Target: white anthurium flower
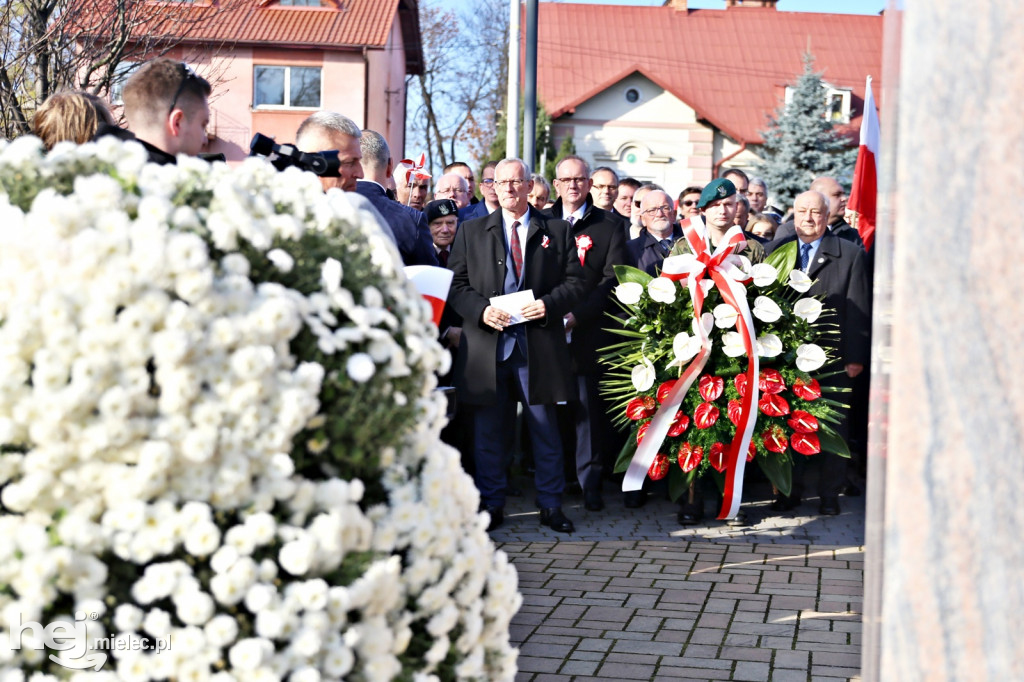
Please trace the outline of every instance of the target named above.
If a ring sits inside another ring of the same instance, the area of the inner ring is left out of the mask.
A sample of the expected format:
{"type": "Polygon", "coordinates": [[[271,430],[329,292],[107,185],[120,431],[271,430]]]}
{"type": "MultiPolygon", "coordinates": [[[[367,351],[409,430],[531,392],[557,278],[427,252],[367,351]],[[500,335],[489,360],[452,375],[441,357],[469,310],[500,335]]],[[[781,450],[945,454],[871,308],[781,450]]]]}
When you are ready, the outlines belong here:
{"type": "Polygon", "coordinates": [[[816,370],[825,364],[827,357],[823,349],[816,344],[802,344],[797,349],[796,365],[802,372],[811,372],[816,370]]]}
{"type": "Polygon", "coordinates": [[[793,309],[794,315],[803,319],[810,323],[814,323],[819,317],[823,309],[822,303],[818,300],[813,298],[802,298],[795,303],[793,309]]]}
{"type": "Polygon", "coordinates": [[[771,299],[765,296],[758,296],[755,300],[752,314],[760,320],[767,323],[771,323],[775,322],[781,318],[782,312],[778,305],[771,299]]]}
{"type": "Polygon", "coordinates": [[[675,282],[665,277],[655,277],[647,284],[647,290],[652,299],[664,304],[672,304],[676,299],[676,293],[677,287],[675,282]]]}
{"type": "Polygon", "coordinates": [[[760,263],[752,266],[750,273],[753,279],[753,284],[759,288],[763,288],[771,285],[777,281],[778,273],[775,267],[767,263],[760,263]]]}
{"type": "Polygon", "coordinates": [[[696,334],[692,335],[685,332],[680,332],[673,338],[673,349],[675,360],[668,366],[681,366],[698,354],[701,348],[701,340],[696,334]]]}
{"type": "Polygon", "coordinates": [[[635,389],[640,392],[649,390],[654,384],[656,377],[656,372],[654,366],[648,360],[644,359],[642,363],[634,367],[631,373],[631,378],[635,389]]]}
{"type": "Polygon", "coordinates": [[[713,311],[715,326],[721,329],[727,329],[735,326],[738,314],[734,307],[726,303],[716,305],[713,311]]]}
{"type": "Polygon", "coordinates": [[[738,332],[726,332],[722,337],[722,349],[725,354],[730,357],[738,357],[745,354],[746,352],[742,337],[738,332]]]}
{"type": "Polygon", "coordinates": [[[616,287],[614,292],[619,301],[626,305],[636,305],[640,300],[644,289],[642,285],[636,282],[623,282],[616,287]]]}
{"type": "Polygon", "coordinates": [[[783,350],[783,345],[780,338],[774,334],[764,334],[756,339],[756,351],[759,356],[772,358],[778,356],[783,350]]]}
{"type": "Polygon", "coordinates": [[[813,282],[805,273],[799,270],[792,270],[789,275],[789,280],[788,285],[793,289],[801,293],[806,293],[810,288],[813,282]]]}

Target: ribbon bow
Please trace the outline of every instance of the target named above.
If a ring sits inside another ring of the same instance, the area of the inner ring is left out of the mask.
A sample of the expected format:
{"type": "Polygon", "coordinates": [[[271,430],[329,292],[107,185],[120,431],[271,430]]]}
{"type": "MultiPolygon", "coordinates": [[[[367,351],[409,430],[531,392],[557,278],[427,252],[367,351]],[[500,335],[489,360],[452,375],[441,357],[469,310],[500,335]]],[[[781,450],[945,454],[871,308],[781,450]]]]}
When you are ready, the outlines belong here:
{"type": "Polygon", "coordinates": [[[712,254],[704,221],[694,216],[683,234],[693,253],[667,257],[664,261],[661,276],[676,281],[684,279],[693,303],[694,334],[700,339],[700,350],[683,372],[654,415],[623,479],[623,491],[639,490],[686,394],[705,366],[711,350],[709,331],[702,319],[702,309],[708,290],[717,287],[724,301],[735,309],[739,316],[737,325],[749,360],[747,371],[747,391],[741,402],[741,416],[726,458],[726,483],[719,520],[736,516],[742,497],[742,484],[747,452],[757,417],[754,407],[757,403],[759,364],[753,343],[754,328],[744,285],[751,279],[741,266],[744,259],[733,253],[735,247],[745,242],[741,228],[733,225],[712,254]]]}

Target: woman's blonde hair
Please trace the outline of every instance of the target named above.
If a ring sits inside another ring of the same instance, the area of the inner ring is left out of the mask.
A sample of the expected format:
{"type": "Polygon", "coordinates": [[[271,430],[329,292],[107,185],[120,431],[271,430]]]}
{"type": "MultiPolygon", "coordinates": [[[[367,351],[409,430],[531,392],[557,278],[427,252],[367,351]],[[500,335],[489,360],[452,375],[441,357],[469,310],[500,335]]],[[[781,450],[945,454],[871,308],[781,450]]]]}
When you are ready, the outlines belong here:
{"type": "Polygon", "coordinates": [[[32,120],[33,133],[43,141],[46,148],[50,149],[60,141],[69,140],[80,144],[91,141],[102,124],[115,125],[114,119],[106,105],[100,98],[92,94],[78,91],[55,93],[45,101],[37,110],[32,120]]]}

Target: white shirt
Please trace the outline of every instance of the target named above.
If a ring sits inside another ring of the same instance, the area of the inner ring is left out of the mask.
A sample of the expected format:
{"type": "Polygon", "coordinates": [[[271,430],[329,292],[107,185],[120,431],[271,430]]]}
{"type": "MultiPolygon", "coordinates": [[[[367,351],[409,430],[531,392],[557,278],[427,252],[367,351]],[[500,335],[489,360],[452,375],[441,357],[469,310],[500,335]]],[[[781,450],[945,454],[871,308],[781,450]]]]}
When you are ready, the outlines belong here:
{"type": "MultiPolygon", "coordinates": [[[[805,274],[814,261],[814,256],[815,256],[821,241],[821,237],[808,244],[812,247],[808,253],[807,266],[804,270],[805,274]]],[[[800,259],[800,253],[802,250],[804,243],[798,240],[799,245],[797,255],[797,265],[799,265],[800,259]]]]}
{"type": "Polygon", "coordinates": [[[573,218],[572,224],[580,220],[584,215],[586,207],[585,203],[571,213],[566,214],[563,208],[563,220],[569,221],[569,217],[573,218]]]}

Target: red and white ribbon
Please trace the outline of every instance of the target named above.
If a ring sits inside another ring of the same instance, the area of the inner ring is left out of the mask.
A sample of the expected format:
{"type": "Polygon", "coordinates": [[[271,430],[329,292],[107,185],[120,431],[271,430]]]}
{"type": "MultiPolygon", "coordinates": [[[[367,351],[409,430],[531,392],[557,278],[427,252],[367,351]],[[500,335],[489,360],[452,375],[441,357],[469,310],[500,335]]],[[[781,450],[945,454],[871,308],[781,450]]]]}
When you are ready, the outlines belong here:
{"type": "Polygon", "coordinates": [[[398,162],[398,167],[406,170],[405,176],[403,184],[407,185],[412,183],[414,179],[418,180],[423,179],[430,179],[431,175],[423,170],[425,163],[425,154],[422,152],[417,162],[411,159],[404,159],[398,162]]]}
{"type": "Polygon", "coordinates": [[[740,422],[726,456],[726,482],[722,506],[718,518],[725,519],[735,517],[742,499],[742,484],[747,452],[757,418],[759,364],[754,341],[754,327],[744,285],[751,278],[739,266],[742,262],[739,256],[733,255],[734,247],[745,242],[741,228],[735,225],[726,233],[725,237],[712,254],[705,225],[699,217],[694,217],[683,233],[692,253],[667,257],[663,263],[661,276],[677,281],[684,279],[693,304],[694,330],[701,340],[701,350],[686,368],[653,417],[623,479],[623,491],[640,490],[651,464],[664,440],[686,393],[703,370],[711,349],[711,341],[701,319],[706,290],[717,286],[724,301],[737,311],[738,331],[742,338],[748,358],[746,395],[742,397],[740,422]]]}
{"type": "Polygon", "coordinates": [[[431,306],[434,324],[439,326],[454,273],[450,269],[434,266],[414,265],[404,267],[405,274],[413,283],[419,292],[431,306]]]}

